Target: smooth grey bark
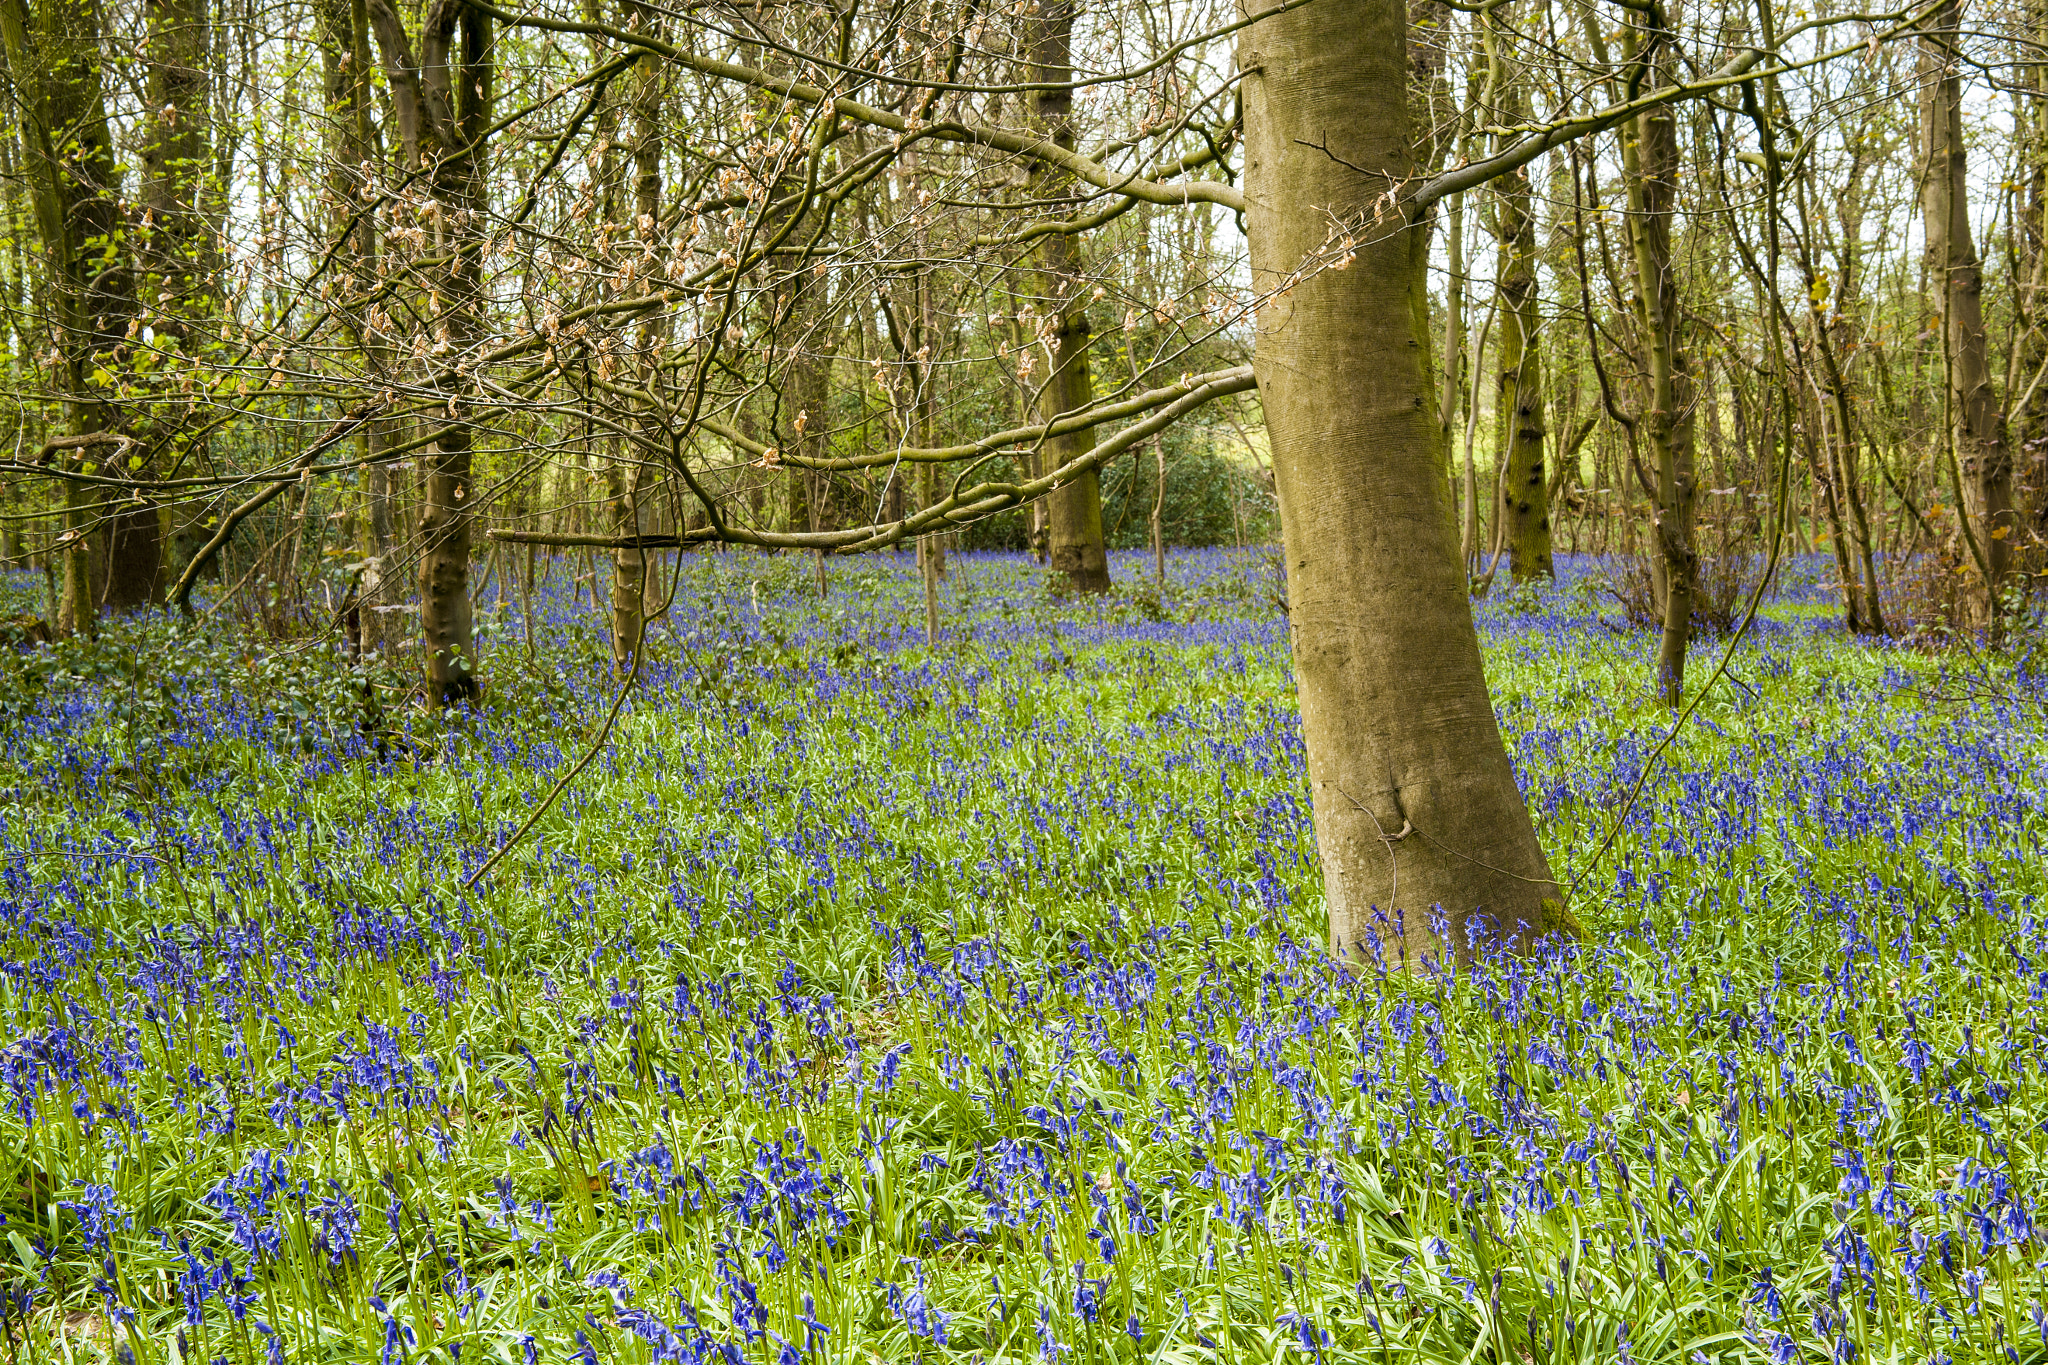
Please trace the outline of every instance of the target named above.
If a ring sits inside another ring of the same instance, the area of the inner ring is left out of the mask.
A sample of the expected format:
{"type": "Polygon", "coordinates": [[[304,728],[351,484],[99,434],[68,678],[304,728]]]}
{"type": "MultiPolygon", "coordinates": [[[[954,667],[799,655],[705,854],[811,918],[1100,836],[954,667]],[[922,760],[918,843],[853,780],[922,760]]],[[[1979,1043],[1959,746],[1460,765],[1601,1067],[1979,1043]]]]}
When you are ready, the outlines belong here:
{"type": "Polygon", "coordinates": [[[1244,173],[1252,275],[1259,294],[1255,361],[1271,442],[1288,580],[1289,622],[1333,954],[1415,961],[1431,953],[1463,956],[1490,931],[1518,942],[1571,926],[1509,762],[1490,700],[1440,469],[1427,385],[1424,235],[1403,219],[1374,216],[1374,202],[1412,170],[1401,0],[1308,6],[1273,14],[1270,0],[1254,0],[1269,16],[1240,36],[1247,135],[1244,173]],[[1332,221],[1353,226],[1353,244],[1331,245],[1332,221]]]}

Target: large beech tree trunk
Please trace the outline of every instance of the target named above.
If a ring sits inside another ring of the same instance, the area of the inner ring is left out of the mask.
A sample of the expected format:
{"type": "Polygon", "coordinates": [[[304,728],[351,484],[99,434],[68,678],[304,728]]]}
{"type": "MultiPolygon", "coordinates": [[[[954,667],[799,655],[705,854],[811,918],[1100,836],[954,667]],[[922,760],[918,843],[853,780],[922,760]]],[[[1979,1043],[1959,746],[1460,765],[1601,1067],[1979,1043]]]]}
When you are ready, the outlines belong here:
{"type": "Polygon", "coordinates": [[[1985,582],[1976,607],[1984,626],[1996,623],[1998,597],[2012,568],[2012,541],[2018,525],[2013,504],[2013,463],[2000,404],[1991,384],[1982,298],[1982,274],[1968,219],[1967,157],[1963,133],[1959,39],[1960,5],[1950,2],[1932,16],[1920,52],[1924,165],[1922,200],[1930,288],[1937,290],[1947,356],[1951,431],[1962,489],[1965,539],[1985,582]]]}
{"type": "MultiPolygon", "coordinates": [[[[1333,952],[1351,958],[1378,952],[1411,961],[1431,951],[1463,953],[1488,928],[1526,940],[1570,923],[1518,789],[1491,706],[1440,470],[1427,390],[1422,234],[1392,217],[1374,224],[1373,203],[1411,169],[1401,0],[1364,0],[1273,12],[1239,39],[1246,109],[1245,185],[1253,283],[1266,299],[1257,316],[1256,365],[1271,442],[1287,569],[1292,643],[1333,952]],[[1356,225],[1357,254],[1345,269],[1329,241],[1332,220],[1356,225]]],[[[1273,11],[1273,0],[1254,0],[1253,11],[1273,11]]]]}
{"type": "MultiPolygon", "coordinates": [[[[1094,398],[1089,361],[1091,333],[1078,244],[1074,235],[1049,235],[1040,251],[1052,369],[1039,395],[1040,420],[1047,421],[1090,404],[1094,398]]],[[[1081,592],[1105,592],[1109,587],[1098,473],[1091,469],[1048,496],[1051,566],[1081,592]]],[[[1030,59],[1033,81],[1055,83],[1072,80],[1071,44],[1077,0],[1044,0],[1035,30],[1030,59]]],[[[1033,93],[1033,112],[1040,133],[1065,150],[1075,148],[1071,91],[1056,88],[1033,93]]],[[[1083,428],[1045,441],[1042,466],[1054,469],[1084,454],[1094,446],[1093,428],[1083,428]]],[[[1068,192],[1071,177],[1041,169],[1033,175],[1032,197],[1042,202],[1068,192]]]]}

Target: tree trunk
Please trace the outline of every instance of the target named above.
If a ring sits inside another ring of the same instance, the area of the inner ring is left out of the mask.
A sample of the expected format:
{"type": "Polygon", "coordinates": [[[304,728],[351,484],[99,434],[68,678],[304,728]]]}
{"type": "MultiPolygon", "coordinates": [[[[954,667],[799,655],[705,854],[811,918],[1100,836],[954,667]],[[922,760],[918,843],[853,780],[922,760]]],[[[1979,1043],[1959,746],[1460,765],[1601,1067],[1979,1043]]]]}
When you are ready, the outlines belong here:
{"type": "Polygon", "coordinates": [[[1951,441],[1963,489],[1963,534],[1983,582],[1972,609],[1980,626],[1995,627],[1999,614],[1999,599],[2011,569],[2014,524],[2012,459],[1999,402],[1991,384],[1982,299],[1982,275],[1968,220],[1967,158],[1963,132],[1959,41],[1960,5],[1952,0],[1930,18],[1920,50],[1924,168],[1921,194],[1930,282],[1937,293],[1947,354],[1951,441]]]}
{"type": "MultiPolygon", "coordinates": [[[[348,237],[342,244],[356,288],[366,288],[377,272],[376,216],[363,211],[380,157],[370,121],[372,57],[365,0],[325,0],[319,12],[331,141],[328,189],[331,232],[348,237]]],[[[355,439],[356,456],[364,462],[360,479],[361,515],[356,524],[361,567],[355,590],[357,626],[355,645],[363,655],[379,655],[391,646],[397,595],[388,570],[394,545],[394,497],[390,466],[378,458],[390,443],[389,423],[375,418],[360,428],[355,439]]],[[[370,382],[387,383],[393,367],[388,345],[376,339],[365,318],[351,315],[346,321],[370,382]]]]}
{"type": "Polygon", "coordinates": [[[415,63],[393,0],[369,0],[369,15],[381,49],[393,106],[411,162],[429,170],[438,257],[446,261],[440,281],[434,364],[445,387],[445,423],[424,455],[423,502],[420,515],[420,600],[429,698],[444,705],[474,699],[481,691],[476,674],[468,580],[471,537],[472,432],[469,394],[452,364],[478,340],[482,277],[485,136],[491,121],[494,75],[489,17],[460,0],[434,0],[423,25],[420,61],[415,63]]]}
{"type": "Polygon", "coordinates": [[[1154,460],[1155,487],[1153,504],[1150,515],[1150,530],[1155,563],[1155,577],[1159,587],[1164,588],[1166,576],[1166,557],[1163,527],[1163,514],[1166,484],[1165,448],[1163,439],[1156,437],[1152,441],[1154,460]]]}
{"type": "MultiPolygon", "coordinates": [[[[639,545],[624,545],[614,550],[611,589],[611,645],[615,670],[621,678],[631,673],[644,626],[647,573],[647,551],[639,545]]],[[[614,458],[605,463],[608,528],[615,537],[635,537],[645,534],[644,461],[614,458]]]]}
{"type": "Polygon", "coordinates": [[[2034,377],[2048,367],[2048,46],[2048,0],[2025,0],[2023,38],[2016,44],[2021,92],[2014,118],[2024,199],[2018,235],[2021,285],[2016,300],[2024,325],[2018,349],[2015,382],[2007,384],[2008,402],[2022,405],[2010,413],[2008,438],[2015,453],[2015,495],[2030,542],[2030,568],[2041,569],[2043,551],[2048,548],[2048,384],[2034,386],[2034,377]],[[2026,396],[2016,401],[2014,391],[2026,396]]]}
{"type": "MultiPolygon", "coordinates": [[[[200,199],[210,164],[209,18],[205,0],[146,0],[146,93],[141,154],[145,225],[137,251],[146,274],[148,316],[162,348],[179,348],[190,360],[198,357],[196,327],[211,314],[215,259],[209,218],[200,199]]],[[[161,600],[163,588],[164,510],[154,497],[135,497],[113,515],[105,605],[112,610],[130,609],[161,600]]],[[[176,450],[193,405],[160,395],[153,405],[153,443],[176,450]]]]}
{"type": "MultiPolygon", "coordinates": [[[[106,258],[107,247],[122,240],[121,180],[113,149],[103,79],[100,10],[68,0],[0,0],[0,47],[4,47],[22,144],[21,161],[44,252],[56,385],[63,393],[69,435],[82,436],[115,430],[119,418],[95,372],[121,370],[126,330],[134,310],[135,273],[126,257],[106,258]]],[[[105,583],[103,563],[113,550],[125,567],[141,556],[136,541],[101,534],[99,523],[108,511],[122,515],[118,500],[110,506],[106,487],[67,479],[63,531],[64,587],[57,628],[64,633],[91,633],[105,583]]],[[[87,446],[75,451],[80,473],[105,473],[110,446],[87,446]]]]}
{"type": "MultiPolygon", "coordinates": [[[[422,518],[421,611],[430,693],[444,704],[474,699],[481,692],[475,668],[469,584],[472,521],[471,498],[473,430],[467,419],[468,402],[451,394],[449,405],[456,419],[442,430],[428,453],[422,518]]],[[[457,2],[429,14],[430,25],[445,11],[450,57],[442,71],[452,69],[454,124],[433,178],[454,259],[447,274],[447,330],[452,350],[459,355],[476,342],[481,294],[482,213],[485,190],[482,142],[491,117],[493,74],[489,17],[457,2]]]]}
{"type": "Polygon", "coordinates": [[[94,516],[91,486],[77,480],[65,479],[61,531],[56,542],[62,553],[61,591],[54,626],[60,636],[82,635],[89,638],[96,634],[99,579],[92,535],[94,516]]]}
{"type": "MultiPolygon", "coordinates": [[[[1525,166],[1497,181],[1495,202],[1498,275],[1500,340],[1497,347],[1496,458],[1507,460],[1498,515],[1503,516],[1511,573],[1517,581],[1554,576],[1545,457],[1545,417],[1536,262],[1536,238],[1530,179],[1525,166]]],[[[1505,100],[1502,120],[1510,125],[1526,120],[1526,86],[1511,61],[1493,82],[1505,100]]]]}
{"type": "MultiPolygon", "coordinates": [[[[1447,282],[1441,384],[1438,406],[1439,438],[1448,459],[1457,448],[1458,417],[1465,360],[1465,333],[1464,194],[1460,192],[1450,197],[1446,217],[1447,282]]],[[[1468,453],[1454,500],[1459,510],[1461,559],[1468,565],[1476,542],[1476,508],[1472,500],[1474,478],[1468,453]]]]}
{"type": "MultiPolygon", "coordinates": [[[[1665,705],[1676,707],[1681,701],[1698,574],[1694,529],[1697,499],[1692,381],[1681,337],[1679,300],[1670,247],[1678,162],[1676,118],[1667,106],[1640,115],[1623,133],[1623,155],[1629,205],[1628,222],[1648,371],[1649,407],[1644,425],[1653,463],[1652,514],[1658,604],[1662,614],[1658,667],[1658,693],[1665,705]]],[[[1631,26],[1629,32],[1641,63],[1661,74],[1670,63],[1668,32],[1631,26]]]]}
{"type": "Polygon", "coordinates": [[[1273,0],[1256,0],[1269,15],[1239,39],[1246,108],[1245,180],[1254,288],[1268,300],[1258,314],[1256,359],[1281,511],[1292,642],[1333,953],[1417,960],[1427,953],[1464,956],[1489,928],[1522,942],[1569,924],[1502,743],[1488,691],[1438,464],[1416,301],[1426,286],[1420,233],[1399,221],[1373,223],[1372,204],[1411,170],[1401,0],[1272,11],[1273,0]],[[1352,226],[1359,243],[1348,270],[1326,268],[1331,222],[1352,226]]]}
{"type": "MultiPolygon", "coordinates": [[[[1093,402],[1089,354],[1091,330],[1077,238],[1057,233],[1048,236],[1040,252],[1042,291],[1046,301],[1052,369],[1039,395],[1039,416],[1045,422],[1093,402]]],[[[1050,564],[1077,592],[1107,592],[1109,583],[1098,473],[1092,469],[1048,495],[1050,564]]],[[[1071,42],[1078,0],[1045,0],[1034,26],[1030,63],[1032,81],[1062,83],[1072,80],[1071,42]]],[[[1034,91],[1031,104],[1039,133],[1065,150],[1076,146],[1068,89],[1034,91]]],[[[1046,440],[1043,459],[1046,468],[1057,467],[1082,456],[1094,446],[1093,428],[1085,428],[1046,440]]],[[[1072,178],[1036,166],[1030,193],[1040,204],[1070,193],[1072,178]]]]}
{"type": "MultiPolygon", "coordinates": [[[[647,56],[636,67],[633,140],[635,237],[644,252],[653,252],[659,236],[662,190],[661,164],[662,66],[656,59],[647,56]]],[[[647,601],[647,551],[634,544],[614,551],[612,591],[612,647],[615,667],[622,678],[632,671],[645,632],[647,601]]],[[[646,534],[645,510],[648,459],[643,449],[632,451],[628,460],[612,460],[607,467],[608,507],[613,534],[623,537],[646,534]]],[[[641,326],[638,346],[642,367],[641,382],[653,393],[658,381],[654,348],[659,325],[651,319],[641,326]]],[[[650,413],[641,433],[649,443],[662,438],[659,422],[650,413]]],[[[656,21],[644,7],[634,6],[639,27],[652,32],[656,21]]]]}
{"type": "Polygon", "coordinates": [[[374,460],[382,451],[382,422],[366,423],[357,449],[360,455],[373,461],[365,465],[360,483],[364,515],[361,522],[362,573],[357,588],[359,649],[365,654],[382,654],[395,643],[392,626],[398,605],[389,570],[395,542],[394,512],[396,503],[389,464],[374,460]]]}

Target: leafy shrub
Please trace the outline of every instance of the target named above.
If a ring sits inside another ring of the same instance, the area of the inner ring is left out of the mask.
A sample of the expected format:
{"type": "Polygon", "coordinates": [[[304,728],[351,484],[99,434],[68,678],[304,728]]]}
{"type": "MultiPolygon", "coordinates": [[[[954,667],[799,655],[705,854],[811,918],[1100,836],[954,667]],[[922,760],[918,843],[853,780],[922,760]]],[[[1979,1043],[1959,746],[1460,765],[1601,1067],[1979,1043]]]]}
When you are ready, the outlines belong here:
{"type": "MultiPolygon", "coordinates": [[[[1223,453],[1221,445],[1206,436],[1168,433],[1167,490],[1161,518],[1164,541],[1173,547],[1198,548],[1261,543],[1277,532],[1270,483],[1223,453]]],[[[1150,519],[1157,487],[1156,460],[1150,444],[1112,460],[1101,474],[1105,542],[1112,549],[1145,549],[1151,546],[1150,519]]],[[[1014,509],[969,524],[959,535],[962,549],[1020,551],[1028,548],[1028,510],[1014,509]]],[[[1015,465],[997,461],[986,467],[997,477],[1018,477],[1015,465]]]]}

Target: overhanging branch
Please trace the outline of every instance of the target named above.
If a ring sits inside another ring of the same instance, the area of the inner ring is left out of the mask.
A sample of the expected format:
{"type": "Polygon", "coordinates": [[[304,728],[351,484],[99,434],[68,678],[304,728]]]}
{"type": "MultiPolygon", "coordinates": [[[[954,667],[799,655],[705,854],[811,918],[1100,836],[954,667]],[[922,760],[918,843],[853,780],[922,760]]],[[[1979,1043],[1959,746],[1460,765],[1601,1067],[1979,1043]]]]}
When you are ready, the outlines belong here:
{"type": "MultiPolygon", "coordinates": [[[[1020,482],[990,480],[962,490],[898,521],[832,531],[770,532],[734,526],[702,527],[671,535],[616,537],[503,530],[490,530],[488,538],[503,543],[608,549],[667,548],[717,542],[851,554],[878,549],[931,532],[950,529],[1045,496],[1171,425],[1188,413],[1216,398],[1253,390],[1257,385],[1250,365],[1216,373],[1156,393],[1179,392],[1180,396],[1069,462],[1037,478],[1020,482]]],[[[1046,431],[1090,425],[1102,419],[1103,409],[1070,415],[1017,436],[1007,432],[972,446],[948,448],[956,459],[1045,436],[1046,431]]]]}

